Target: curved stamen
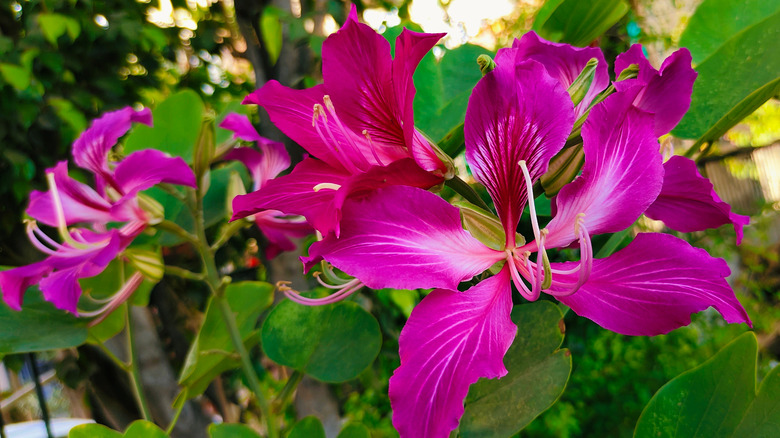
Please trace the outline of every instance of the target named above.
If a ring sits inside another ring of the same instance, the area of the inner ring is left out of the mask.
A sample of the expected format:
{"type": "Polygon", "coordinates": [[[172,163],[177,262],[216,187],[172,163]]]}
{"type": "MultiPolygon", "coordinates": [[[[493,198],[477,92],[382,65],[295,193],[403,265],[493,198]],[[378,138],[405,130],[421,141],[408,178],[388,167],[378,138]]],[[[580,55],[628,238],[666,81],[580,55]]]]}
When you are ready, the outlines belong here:
{"type": "Polygon", "coordinates": [[[525,160],[520,160],[518,163],[522,170],[526,186],[527,196],[533,230],[535,240],[539,242],[541,235],[536,212],[533,196],[533,183],[525,160]]]}
{"type": "Polygon", "coordinates": [[[339,190],[341,187],[341,185],[333,183],[319,183],[313,187],[314,192],[317,192],[324,189],[334,190],[339,190]]]}
{"type": "Polygon", "coordinates": [[[322,259],[321,265],[322,273],[331,284],[344,285],[348,283],[355,278],[344,278],[335,273],[332,265],[326,261],[322,259]]]}
{"type": "Polygon", "coordinates": [[[355,143],[350,134],[350,131],[346,129],[337,114],[329,95],[323,95],[323,101],[328,112],[328,113],[333,119],[341,132],[347,143],[350,146],[355,157],[359,157],[361,161],[360,165],[365,167],[369,165],[368,162],[361,152],[359,147],[355,143]]]}
{"type": "MultiPolygon", "coordinates": [[[[534,298],[532,293],[525,284],[522,279],[517,266],[511,250],[507,250],[507,257],[506,262],[509,266],[510,270],[510,273],[513,283],[520,294],[529,301],[533,301],[537,298],[534,298]]],[[[526,272],[526,273],[530,278],[530,273],[526,272]]]]}
{"type": "Polygon", "coordinates": [[[593,257],[592,244],[586,227],[584,223],[584,213],[579,213],[575,225],[575,234],[578,236],[580,244],[580,263],[575,270],[571,270],[570,275],[578,271],[579,274],[577,282],[573,284],[565,281],[558,281],[554,280],[553,284],[557,286],[568,287],[568,289],[563,291],[549,291],[549,293],[555,296],[568,296],[574,294],[588,279],[592,271],[593,257]]]}
{"type": "Polygon", "coordinates": [[[329,127],[327,121],[327,116],[321,104],[315,104],[313,108],[313,117],[312,126],[314,127],[322,141],[327,145],[335,152],[337,157],[346,170],[355,173],[359,171],[355,165],[345,154],[329,127]],[[320,117],[323,119],[322,124],[324,126],[330,140],[327,139],[320,126],[320,117]]]}
{"type": "Polygon", "coordinates": [[[343,286],[338,292],[323,298],[309,298],[304,296],[299,292],[288,286],[292,283],[288,281],[280,281],[276,283],[277,289],[285,294],[291,300],[304,305],[324,305],[333,303],[344,299],[361,289],[364,285],[360,280],[354,279],[343,286]]]}
{"type": "Polygon", "coordinates": [[[88,325],[90,327],[94,326],[100,323],[118,307],[123,303],[137,290],[144,278],[140,272],[135,272],[122,287],[110,300],[107,305],[94,311],[86,312],[79,312],[79,317],[87,317],[98,316],[97,318],[91,321],[88,325]]]}
{"type": "Polygon", "coordinates": [[[366,138],[369,144],[372,153],[377,165],[381,166],[385,166],[385,165],[379,157],[377,153],[376,147],[372,141],[371,138],[370,134],[367,130],[363,129],[362,133],[366,138]]]}
{"type": "Polygon", "coordinates": [[[26,232],[28,239],[37,249],[46,254],[51,255],[57,254],[57,249],[64,248],[59,244],[51,239],[42,232],[33,221],[29,221],[26,227],[26,232]],[[42,239],[51,246],[55,248],[55,250],[45,245],[40,239],[42,239]]]}
{"type": "Polygon", "coordinates": [[[57,228],[63,240],[75,248],[86,249],[85,245],[82,243],[76,242],[72,237],[67,227],[64,211],[53,172],[47,172],[46,176],[48,182],[57,220],[57,228]]]}

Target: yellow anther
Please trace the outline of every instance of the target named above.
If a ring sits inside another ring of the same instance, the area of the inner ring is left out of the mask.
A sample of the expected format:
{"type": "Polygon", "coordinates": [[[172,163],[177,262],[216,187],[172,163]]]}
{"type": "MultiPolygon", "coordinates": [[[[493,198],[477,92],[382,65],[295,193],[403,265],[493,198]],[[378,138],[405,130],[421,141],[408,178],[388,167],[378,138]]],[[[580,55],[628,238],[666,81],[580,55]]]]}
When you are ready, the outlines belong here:
{"type": "Polygon", "coordinates": [[[329,95],[324,95],[323,97],[323,101],[327,109],[332,112],[335,112],[335,109],[333,105],[332,101],[329,95]]]}
{"type": "Polygon", "coordinates": [[[338,184],[332,183],[319,183],[313,187],[314,192],[317,192],[323,189],[338,190],[342,187],[338,184]]]}

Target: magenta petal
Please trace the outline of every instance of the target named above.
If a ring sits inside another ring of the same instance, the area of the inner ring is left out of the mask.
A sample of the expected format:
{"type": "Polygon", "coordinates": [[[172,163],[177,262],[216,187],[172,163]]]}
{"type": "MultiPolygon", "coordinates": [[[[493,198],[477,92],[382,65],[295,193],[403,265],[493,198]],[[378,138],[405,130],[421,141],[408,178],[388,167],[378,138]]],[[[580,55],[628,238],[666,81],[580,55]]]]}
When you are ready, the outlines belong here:
{"type": "Polygon", "coordinates": [[[241,218],[269,209],[278,210],[286,214],[297,214],[305,216],[309,222],[315,229],[327,232],[338,227],[339,214],[334,202],[337,192],[333,189],[343,185],[350,174],[340,169],[336,169],[321,161],[311,158],[306,158],[294,168],[290,174],[271,180],[257,191],[244,195],[236,196],[233,200],[233,219],[241,218]],[[323,184],[334,185],[314,191],[315,187],[323,184]]]}
{"type": "MultiPolygon", "coordinates": [[[[55,182],[62,206],[66,224],[70,225],[80,222],[100,222],[104,223],[119,220],[111,214],[111,204],[90,187],[73,179],[68,176],[67,162],[61,161],[53,168],[47,169],[47,173],[53,173],[55,182]]],[[[56,212],[50,191],[45,192],[33,191],[30,196],[30,203],[26,211],[27,214],[38,221],[50,226],[56,227],[58,225],[56,212]]]]}
{"type": "Polygon", "coordinates": [[[217,125],[221,128],[232,131],[234,134],[234,138],[252,142],[259,141],[264,138],[258,134],[246,115],[235,113],[230,113],[217,125]]]}
{"type": "Polygon", "coordinates": [[[362,199],[349,200],[343,206],[340,238],[330,235],[310,247],[310,258],[304,260],[308,265],[322,257],[341,270],[359,279],[368,286],[375,289],[388,288],[408,289],[441,287],[455,290],[459,282],[471,278],[505,257],[504,252],[492,250],[474,238],[462,228],[459,210],[437,196],[420,189],[403,186],[393,186],[380,190],[362,199]]]}
{"type": "Polygon", "coordinates": [[[534,32],[528,32],[520,39],[515,40],[511,49],[500,49],[495,62],[518,62],[525,59],[530,59],[541,63],[552,77],[558,80],[566,90],[580,74],[590,59],[595,58],[598,62],[593,81],[589,90],[583,99],[574,109],[575,119],[583,115],[594,98],[609,85],[610,80],[607,64],[603,54],[598,47],[589,47],[581,48],[562,43],[555,43],[543,39],[534,32]]]}
{"type": "Polygon", "coordinates": [[[0,292],[6,304],[13,310],[20,311],[25,291],[31,286],[38,284],[43,277],[52,271],[53,268],[44,261],[39,262],[28,265],[15,268],[0,272],[0,292]]]}
{"type": "Polygon", "coordinates": [[[690,52],[684,48],[678,50],[663,61],[660,71],[656,71],[645,59],[640,45],[634,45],[626,53],[619,55],[616,61],[615,69],[618,73],[631,63],[639,64],[639,78],[622,81],[615,84],[618,91],[622,91],[637,84],[642,84],[643,88],[635,100],[635,106],[653,115],[654,132],[656,136],[664,135],[677,125],[690,106],[693,85],[698,73],[691,66],[692,61],[690,52]]]}
{"type": "Polygon", "coordinates": [[[525,61],[516,65],[508,63],[500,64],[477,83],[468,104],[465,123],[466,157],[478,181],[485,185],[494,201],[498,215],[506,229],[508,238],[512,238],[524,205],[527,200],[526,186],[518,161],[525,160],[534,181],[547,171],[550,159],[561,149],[574,123],[572,101],[564,88],[547,73],[542,65],[534,61],[525,61]]]}
{"type": "Polygon", "coordinates": [[[115,169],[114,174],[115,180],[126,196],[132,196],[140,191],[145,190],[159,183],[166,183],[196,187],[195,175],[185,161],[179,157],[171,157],[161,151],[152,149],[146,149],[132,153],[121,161],[115,169]]]}
{"type": "Polygon", "coordinates": [[[718,227],[725,224],[733,224],[737,237],[737,245],[741,242],[743,234],[743,226],[749,223],[749,217],[733,213],[728,203],[722,201],[714,190],[711,182],[700,175],[694,161],[680,156],[673,156],[664,164],[665,174],[661,193],[652,205],[646,210],[645,215],[653,219],[663,221],[668,227],[677,231],[686,232],[700,231],[705,229],[718,227]]]}
{"type": "Polygon", "coordinates": [[[401,333],[399,341],[401,364],[390,379],[389,394],[393,411],[393,423],[401,437],[448,437],[451,430],[456,428],[464,411],[463,402],[469,387],[480,378],[497,378],[508,374],[502,360],[515,336],[517,328],[510,318],[512,303],[508,272],[506,266],[500,273],[463,292],[437,289],[427,296],[416,306],[401,333]]]}
{"type": "Polygon", "coordinates": [[[297,246],[291,241],[291,237],[304,237],[314,232],[312,228],[302,217],[285,217],[283,213],[273,210],[266,210],[254,215],[254,220],[256,225],[264,235],[268,241],[268,245],[266,249],[266,257],[269,261],[281,252],[294,250],[297,246]]]}
{"type": "Polygon", "coordinates": [[[583,213],[586,228],[590,235],[620,231],[631,225],[656,198],[661,189],[663,174],[662,160],[656,138],[652,131],[652,119],[650,115],[633,107],[631,94],[616,93],[594,107],[583,127],[582,132],[585,161],[582,174],[573,181],[562,188],[556,199],[557,214],[548,225],[547,248],[569,245],[575,238],[575,225],[578,214],[583,213]]]}
{"type": "MultiPolygon", "coordinates": [[[[416,90],[414,85],[413,74],[422,59],[445,34],[433,34],[419,33],[404,29],[396,41],[395,58],[393,62],[393,84],[398,114],[402,123],[405,144],[409,147],[415,160],[422,169],[430,171],[446,172],[446,167],[438,157],[426,138],[414,129],[413,101],[416,90]]],[[[372,138],[377,136],[375,128],[372,132],[372,138]]]]}
{"type": "Polygon", "coordinates": [[[100,118],[94,120],[89,128],[73,143],[72,154],[75,162],[78,166],[91,171],[96,174],[105,176],[110,174],[107,161],[109,151],[117,142],[131,127],[132,121],[152,126],[152,113],[147,107],[137,112],[129,106],[119,110],[103,114],[100,118]]]}
{"type": "Polygon", "coordinates": [[[278,174],[287,169],[290,165],[290,157],[283,144],[278,142],[274,142],[260,137],[265,142],[260,142],[260,151],[246,147],[234,148],[223,158],[226,160],[237,160],[243,163],[247,168],[252,176],[254,183],[254,191],[265,185],[268,180],[275,178],[278,174]]]}
{"type": "MultiPolygon", "coordinates": [[[[690,315],[712,306],[730,323],[745,323],[753,325],[725,278],[731,273],[725,261],[711,257],[705,250],[693,247],[686,242],[673,236],[656,233],[642,233],[629,246],[607,258],[595,260],[590,278],[574,295],[557,298],[578,314],[592,320],[608,330],[627,335],[654,335],[663,334],[690,323],[690,315]]],[[[563,268],[571,266],[568,262],[563,268]]]]}
{"type": "MultiPolygon", "coordinates": [[[[332,140],[328,137],[326,142],[318,133],[313,125],[314,104],[323,105],[323,98],[326,93],[323,84],[311,88],[299,90],[288,88],[273,80],[268,82],[245,98],[243,103],[258,104],[266,110],[275,126],[315,157],[327,163],[333,168],[344,169],[343,159],[339,157],[331,147],[332,140]]],[[[363,142],[364,138],[351,131],[344,131],[339,128],[332,117],[327,117],[327,122],[331,132],[342,149],[346,150],[345,146],[349,143],[347,136],[354,142],[363,142]]]]}

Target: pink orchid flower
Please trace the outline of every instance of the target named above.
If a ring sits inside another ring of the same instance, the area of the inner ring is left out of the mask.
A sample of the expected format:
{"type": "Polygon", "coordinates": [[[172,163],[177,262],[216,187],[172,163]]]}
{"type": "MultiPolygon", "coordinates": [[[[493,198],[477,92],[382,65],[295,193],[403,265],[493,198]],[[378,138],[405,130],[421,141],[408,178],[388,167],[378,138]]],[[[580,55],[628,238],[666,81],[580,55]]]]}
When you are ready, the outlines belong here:
{"type": "MultiPolygon", "coordinates": [[[[151,112],[147,109],[136,111],[130,107],[107,113],[98,119],[74,142],[72,151],[75,164],[94,173],[97,190],[69,177],[65,160],[46,171],[50,189],[46,192],[31,192],[27,214],[35,220],[28,224],[28,236],[31,242],[48,257],[36,263],[0,272],[0,288],[4,301],[13,309],[20,311],[24,293],[28,287],[38,284],[44,297],[58,308],[78,315],[77,304],[82,291],[77,279],[98,275],[119,254],[125,249],[153,218],[139,204],[138,193],[158,183],[180,184],[195,187],[195,175],[181,158],[172,158],[158,150],[143,150],[132,153],[118,163],[109,162],[108,156],[111,149],[136,121],[151,126],[151,112]],[[57,228],[63,241],[57,242],[39,229],[35,221],[57,228]],[[120,228],[106,227],[111,223],[125,223],[120,228]],[[76,224],[84,224],[89,227],[67,228],[76,224]]],[[[125,285],[99,313],[105,313],[126,299],[141,282],[142,277],[138,274],[131,277],[125,285]]]]}
{"type": "Polygon", "coordinates": [[[322,51],[323,84],[305,90],[293,90],[272,80],[247,97],[244,102],[259,104],[268,112],[273,123],[314,157],[304,159],[290,174],[271,180],[257,191],[233,199],[234,219],[244,217],[268,208],[304,216],[314,228],[324,234],[340,231],[341,207],[347,198],[369,192],[375,188],[398,184],[426,188],[442,183],[450,168],[437,153],[433,145],[414,127],[413,106],[414,93],[413,73],[420,60],[444,34],[424,34],[406,30],[396,39],[395,58],[391,58],[390,44],[368,26],[358,22],[354,5],[343,28],[325,40],[322,51]]]}
{"type": "Polygon", "coordinates": [[[488,247],[462,228],[459,210],[433,194],[417,188],[399,186],[383,188],[362,199],[350,199],[344,202],[340,236],[333,233],[311,246],[307,267],[322,258],[373,289],[390,288],[435,288],[414,310],[399,339],[401,364],[389,382],[395,425],[402,437],[445,437],[458,425],[469,386],[480,378],[499,378],[507,373],[502,360],[518,329],[511,321],[512,286],[530,302],[545,292],[606,329],[629,335],[658,335],[690,323],[690,315],[712,306],[730,323],[751,321],[725,280],[730,271],[726,263],[676,237],[654,233],[640,234],[625,248],[604,259],[594,259],[590,236],[620,231],[630,226],[660,195],[664,182],[664,168],[654,127],[657,115],[638,107],[636,90],[620,91],[593,107],[582,129],[585,163],[581,175],[561,190],[556,199],[556,215],[544,229],[540,229],[531,197],[533,184],[546,171],[551,158],[560,151],[572,129],[576,113],[558,70],[532,58],[526,59],[513,52],[498,53],[497,67],[477,84],[470,99],[465,121],[466,157],[477,180],[485,186],[492,199],[504,233],[501,248],[488,247]],[[548,263],[546,250],[569,247],[573,243],[580,245],[580,262],[548,263]],[[515,233],[525,203],[528,202],[534,237],[528,244],[515,233]],[[457,285],[491,268],[496,274],[460,293],[457,285]]]}
{"type": "MultiPolygon", "coordinates": [[[[219,127],[233,131],[235,137],[243,140],[257,143],[260,150],[244,147],[235,148],[225,155],[225,160],[237,160],[244,164],[249,171],[254,181],[253,191],[257,191],[290,166],[290,157],[283,144],[260,136],[251,124],[246,116],[233,113],[226,116],[219,127]]],[[[305,237],[314,231],[303,217],[286,215],[278,210],[269,209],[258,212],[251,217],[253,221],[269,242],[265,252],[266,259],[272,259],[281,252],[295,250],[296,246],[292,241],[291,237],[305,237]]]]}

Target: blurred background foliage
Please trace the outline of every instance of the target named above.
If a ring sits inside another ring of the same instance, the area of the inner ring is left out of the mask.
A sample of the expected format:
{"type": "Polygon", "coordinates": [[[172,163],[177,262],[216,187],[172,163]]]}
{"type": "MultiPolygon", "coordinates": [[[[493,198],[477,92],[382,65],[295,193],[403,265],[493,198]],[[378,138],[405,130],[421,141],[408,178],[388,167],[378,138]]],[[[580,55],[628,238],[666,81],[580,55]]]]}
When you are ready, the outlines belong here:
{"type": "MultiPolygon", "coordinates": [[[[29,191],[45,187],[44,169],[69,158],[69,145],[99,113],[128,105],[154,106],[177,91],[194,90],[213,118],[232,107],[257,86],[272,78],[298,88],[318,83],[322,41],[344,21],[349,5],[337,0],[11,0],[0,8],[0,266],[28,263],[37,255],[26,244],[21,220],[29,191]]],[[[476,53],[493,53],[532,28],[549,39],[602,47],[609,62],[634,43],[642,43],[656,68],[667,55],[695,36],[685,34],[702,0],[600,0],[592,2],[565,0],[365,0],[356,2],[363,19],[391,39],[401,24],[432,32],[448,32],[448,36],[422,64],[417,79],[416,117],[421,128],[438,139],[447,137],[465,110],[468,95],[430,95],[430,84],[453,90],[479,78],[476,53]]],[[[671,141],[679,154],[691,149],[703,152],[698,163],[715,184],[717,192],[740,213],[752,216],[743,244],[737,248],[730,227],[680,236],[728,261],[733,271],[730,281],[754,322],[759,342],[759,380],[780,360],[780,178],[776,164],[773,173],[760,170],[778,157],[780,118],[776,81],[755,77],[764,94],[746,104],[733,120],[711,133],[695,121],[677,128],[671,141]]],[[[695,316],[691,326],[654,338],[620,336],[568,312],[565,318],[566,334],[563,346],[571,350],[574,370],[561,399],[520,433],[521,437],[632,436],[639,413],[658,389],[675,376],[705,361],[747,327],[726,325],[709,310],[695,316]]],[[[336,417],[366,425],[374,437],[394,437],[386,385],[398,363],[398,334],[421,293],[385,290],[356,299],[379,320],[383,341],[378,358],[357,380],[324,386],[327,395],[310,395],[318,402],[333,404],[336,417]]],[[[180,367],[194,326],[205,306],[206,291],[190,290],[174,280],[168,280],[153,290],[150,304],[157,316],[157,329],[174,368],[180,367]]],[[[243,259],[247,279],[283,277],[299,270],[295,255],[257,267],[259,235],[248,232],[249,244],[239,243],[221,255],[223,265],[243,259]]],[[[64,374],[84,381],[93,371],[80,359],[61,354],[55,358],[64,374]]],[[[778,15],[771,2],[757,2],[762,17],[742,25],[757,26],[778,15]]],[[[263,136],[283,139],[263,114],[252,114],[263,136]]],[[[210,389],[205,395],[227,419],[221,390],[210,389]]],[[[269,387],[286,370],[266,362],[269,387]]],[[[187,249],[173,246],[164,256],[182,259],[194,256],[187,249]]],[[[778,38],[766,40],[761,50],[778,53],[778,38]]],[[[710,0],[706,1],[729,20],[722,8],[733,2],[710,0]]],[[[731,107],[751,97],[743,92],[722,105],[731,107]]],[[[223,383],[233,401],[230,381],[241,377],[230,373],[223,383]]],[[[726,83],[717,91],[742,78],[715,77],[726,83]]],[[[317,382],[298,390],[317,394],[317,382]]],[[[637,225],[658,230],[659,225],[648,221],[637,225]]],[[[696,63],[715,63],[703,55],[696,63]]],[[[295,158],[301,152],[287,141],[295,158]]],[[[698,79],[708,81],[706,71],[698,79]]]]}

